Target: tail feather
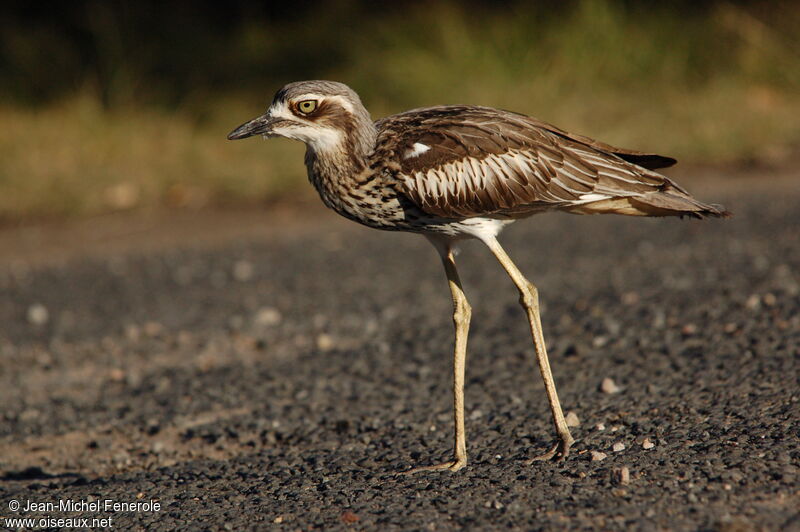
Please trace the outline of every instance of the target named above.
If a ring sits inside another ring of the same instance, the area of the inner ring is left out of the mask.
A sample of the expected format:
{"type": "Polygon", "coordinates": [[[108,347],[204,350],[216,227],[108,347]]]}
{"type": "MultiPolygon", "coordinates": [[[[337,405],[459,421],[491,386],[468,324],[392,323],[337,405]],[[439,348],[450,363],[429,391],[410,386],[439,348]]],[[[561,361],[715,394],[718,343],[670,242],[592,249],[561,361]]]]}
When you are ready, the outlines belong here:
{"type": "Polygon", "coordinates": [[[610,213],[633,216],[649,216],[653,217],[676,216],[688,216],[696,218],[713,217],[727,218],[732,216],[731,212],[726,210],[723,206],[716,204],[707,204],[700,202],[681,190],[673,189],[668,191],[661,191],[649,193],[638,196],[626,196],[601,200],[568,207],[564,210],[577,214],[606,214],[610,213]]]}
{"type": "Polygon", "coordinates": [[[708,216],[726,218],[731,217],[732,213],[726,210],[722,205],[702,203],[689,195],[679,192],[666,191],[646,194],[640,197],[630,198],[631,203],[650,216],[689,216],[700,218],[708,216]]]}

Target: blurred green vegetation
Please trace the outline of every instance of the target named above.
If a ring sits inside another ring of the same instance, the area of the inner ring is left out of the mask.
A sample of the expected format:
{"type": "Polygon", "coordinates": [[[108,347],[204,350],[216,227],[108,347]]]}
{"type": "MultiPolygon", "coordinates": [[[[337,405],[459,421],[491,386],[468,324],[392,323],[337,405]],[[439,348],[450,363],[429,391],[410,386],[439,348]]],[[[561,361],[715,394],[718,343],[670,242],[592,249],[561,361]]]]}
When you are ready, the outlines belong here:
{"type": "Polygon", "coordinates": [[[447,103],[472,103],[522,111],[570,130],[623,146],[668,154],[684,160],[716,163],[756,160],[778,161],[800,143],[800,5],[792,2],[623,2],[607,0],[525,3],[400,2],[380,7],[368,2],[295,2],[285,6],[235,1],[194,8],[189,4],[119,3],[98,0],[54,5],[6,4],[0,27],[0,219],[82,215],[139,207],[258,203],[290,194],[306,194],[302,147],[282,140],[226,142],[228,130],[263,111],[275,91],[286,82],[301,79],[335,79],[353,86],[376,118],[408,108],[447,103]]]}

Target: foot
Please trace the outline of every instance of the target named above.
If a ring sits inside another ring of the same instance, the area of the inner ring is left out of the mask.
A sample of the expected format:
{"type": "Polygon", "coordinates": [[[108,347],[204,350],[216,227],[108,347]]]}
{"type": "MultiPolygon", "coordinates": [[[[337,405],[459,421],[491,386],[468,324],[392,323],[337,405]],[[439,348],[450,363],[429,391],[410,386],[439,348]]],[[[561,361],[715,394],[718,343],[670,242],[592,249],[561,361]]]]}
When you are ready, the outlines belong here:
{"type": "Polygon", "coordinates": [[[549,460],[564,460],[569,454],[569,450],[575,440],[568,434],[561,437],[559,441],[550,451],[532,458],[529,462],[549,460]]]}
{"type": "Polygon", "coordinates": [[[467,460],[465,458],[461,460],[454,460],[447,462],[430,466],[417,467],[407,471],[402,472],[399,474],[409,475],[421,472],[434,471],[441,471],[448,470],[452,472],[456,472],[466,466],[467,460]]]}

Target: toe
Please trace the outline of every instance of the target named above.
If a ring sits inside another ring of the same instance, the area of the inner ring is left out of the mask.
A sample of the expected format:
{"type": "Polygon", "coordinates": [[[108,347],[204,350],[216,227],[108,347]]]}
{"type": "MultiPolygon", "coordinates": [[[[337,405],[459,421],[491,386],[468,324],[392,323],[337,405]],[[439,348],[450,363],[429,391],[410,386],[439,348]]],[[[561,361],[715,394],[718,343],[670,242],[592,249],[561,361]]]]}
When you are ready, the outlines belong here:
{"type": "Polygon", "coordinates": [[[418,467],[399,473],[405,475],[410,475],[423,472],[438,471],[448,471],[455,472],[466,466],[466,460],[454,460],[448,462],[427,466],[418,467]]]}

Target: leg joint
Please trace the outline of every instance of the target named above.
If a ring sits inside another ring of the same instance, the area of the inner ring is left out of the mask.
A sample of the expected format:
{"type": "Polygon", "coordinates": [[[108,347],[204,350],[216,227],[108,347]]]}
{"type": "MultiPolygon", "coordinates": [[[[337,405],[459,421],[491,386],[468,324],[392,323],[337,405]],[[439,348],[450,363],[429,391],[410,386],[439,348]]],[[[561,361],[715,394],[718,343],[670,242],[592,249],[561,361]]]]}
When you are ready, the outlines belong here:
{"type": "Polygon", "coordinates": [[[525,287],[520,289],[520,304],[526,307],[538,307],[539,302],[538,297],[538,291],[536,287],[531,282],[526,281],[525,287]]]}
{"type": "Polygon", "coordinates": [[[454,322],[459,323],[469,323],[472,314],[472,310],[470,305],[466,299],[460,299],[454,302],[454,312],[453,316],[454,322]]]}

